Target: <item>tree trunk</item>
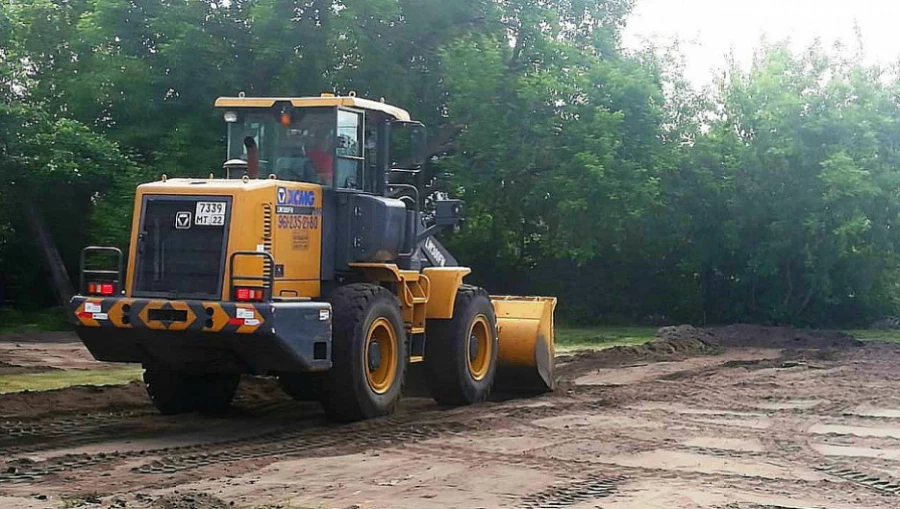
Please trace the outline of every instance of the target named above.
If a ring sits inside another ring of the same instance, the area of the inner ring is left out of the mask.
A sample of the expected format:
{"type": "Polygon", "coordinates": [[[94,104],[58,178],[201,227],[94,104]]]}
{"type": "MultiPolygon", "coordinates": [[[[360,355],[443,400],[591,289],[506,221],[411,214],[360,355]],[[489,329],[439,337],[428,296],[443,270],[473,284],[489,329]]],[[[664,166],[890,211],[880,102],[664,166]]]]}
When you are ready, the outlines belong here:
{"type": "Polygon", "coordinates": [[[815,292],[816,285],[814,281],[810,287],[800,307],[795,314],[795,319],[800,317],[806,310],[811,301],[815,292]]]}
{"type": "Polygon", "coordinates": [[[48,271],[51,287],[60,306],[66,306],[74,294],[72,283],[53,240],[38,208],[30,201],[26,202],[26,212],[28,224],[46,270],[48,271]]]}
{"type": "Polygon", "coordinates": [[[784,295],[782,306],[787,308],[790,303],[793,296],[794,291],[794,287],[791,268],[791,262],[787,262],[785,265],[785,273],[786,281],[788,286],[788,290],[785,296],[784,295]]]}

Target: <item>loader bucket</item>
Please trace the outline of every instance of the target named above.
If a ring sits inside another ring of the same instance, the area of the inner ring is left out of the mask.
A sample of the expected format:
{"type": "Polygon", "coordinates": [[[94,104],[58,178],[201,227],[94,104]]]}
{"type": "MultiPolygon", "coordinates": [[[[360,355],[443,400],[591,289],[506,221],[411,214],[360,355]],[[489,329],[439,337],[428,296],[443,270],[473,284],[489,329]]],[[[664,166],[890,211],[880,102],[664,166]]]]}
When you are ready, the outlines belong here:
{"type": "Polygon", "coordinates": [[[554,330],[553,315],[557,301],[554,297],[532,297],[490,296],[497,319],[499,347],[498,356],[497,386],[500,390],[532,392],[545,392],[555,389],[554,370],[554,330]]]}

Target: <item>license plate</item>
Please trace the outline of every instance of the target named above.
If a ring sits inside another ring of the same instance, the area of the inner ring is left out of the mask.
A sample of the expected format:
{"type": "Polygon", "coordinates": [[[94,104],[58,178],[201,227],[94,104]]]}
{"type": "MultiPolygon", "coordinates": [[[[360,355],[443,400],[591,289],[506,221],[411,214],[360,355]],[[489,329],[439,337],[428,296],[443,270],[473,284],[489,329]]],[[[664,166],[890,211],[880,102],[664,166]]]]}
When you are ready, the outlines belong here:
{"type": "Polygon", "coordinates": [[[225,223],[225,216],[227,205],[225,202],[205,202],[201,201],[196,203],[195,220],[195,225],[202,226],[223,226],[225,223]]]}

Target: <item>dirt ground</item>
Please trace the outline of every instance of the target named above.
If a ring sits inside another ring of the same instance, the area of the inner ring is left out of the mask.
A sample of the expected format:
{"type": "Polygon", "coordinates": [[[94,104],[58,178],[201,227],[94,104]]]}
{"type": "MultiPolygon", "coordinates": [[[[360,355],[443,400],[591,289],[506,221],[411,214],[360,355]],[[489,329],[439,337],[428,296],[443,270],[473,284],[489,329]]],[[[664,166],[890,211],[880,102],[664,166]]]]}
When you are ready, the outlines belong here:
{"type": "MultiPolygon", "coordinates": [[[[661,329],[657,341],[640,347],[621,347],[557,358],[560,387],[555,393],[527,399],[502,399],[469,408],[442,409],[426,398],[407,398],[394,417],[349,425],[328,425],[316,405],[294,403],[282,395],[270,380],[245,378],[231,415],[165,417],[153,412],[139,384],[0,395],[0,508],[81,507],[179,509],[266,508],[666,508],[758,509],[763,508],[900,508],[900,345],[859,342],[843,334],[734,326],[709,331],[685,327],[661,329]]],[[[0,369],[83,369],[91,359],[71,337],[54,337],[47,341],[0,340],[0,369]]]]}
{"type": "Polygon", "coordinates": [[[21,334],[10,334],[0,337],[0,375],[43,372],[61,369],[106,369],[116,365],[97,362],[83,346],[74,334],[68,333],[25,333],[21,334]]]}

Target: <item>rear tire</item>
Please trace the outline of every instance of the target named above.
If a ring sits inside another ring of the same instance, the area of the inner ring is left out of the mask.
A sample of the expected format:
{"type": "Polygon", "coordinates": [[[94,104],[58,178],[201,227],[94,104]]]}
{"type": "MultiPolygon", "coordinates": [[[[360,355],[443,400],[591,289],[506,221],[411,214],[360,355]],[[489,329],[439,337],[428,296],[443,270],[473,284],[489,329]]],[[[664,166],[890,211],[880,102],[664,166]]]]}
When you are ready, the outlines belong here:
{"type": "Polygon", "coordinates": [[[464,285],[457,292],[452,319],[446,320],[429,319],[425,350],[426,376],[432,396],[439,404],[451,406],[467,405],[485,401],[489,396],[494,382],[497,364],[498,341],[496,319],[493,307],[486,291],[480,288],[464,285]]]}
{"type": "Polygon", "coordinates": [[[191,376],[187,373],[181,371],[146,369],[143,378],[147,392],[154,406],[164,415],[174,415],[194,411],[196,403],[195,386],[191,376]]]}
{"type": "Polygon", "coordinates": [[[394,411],[401,396],[406,367],[406,342],[404,325],[398,301],[391,292],[379,286],[371,284],[351,284],[337,289],[329,297],[333,312],[333,368],[326,373],[321,402],[329,419],[337,421],[350,422],[388,415],[394,411]]]}
{"type": "Polygon", "coordinates": [[[195,408],[202,413],[212,414],[223,413],[229,409],[240,381],[240,374],[218,373],[216,374],[200,374],[193,377],[195,403],[195,408]]]}

